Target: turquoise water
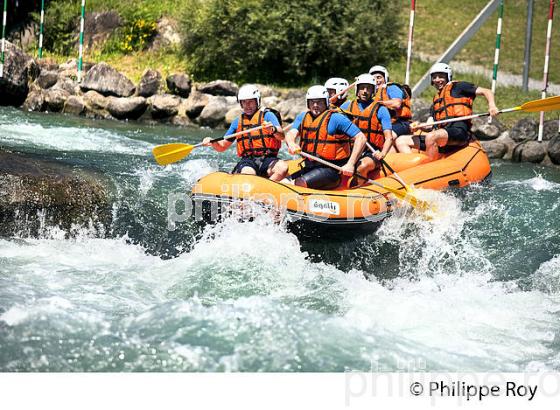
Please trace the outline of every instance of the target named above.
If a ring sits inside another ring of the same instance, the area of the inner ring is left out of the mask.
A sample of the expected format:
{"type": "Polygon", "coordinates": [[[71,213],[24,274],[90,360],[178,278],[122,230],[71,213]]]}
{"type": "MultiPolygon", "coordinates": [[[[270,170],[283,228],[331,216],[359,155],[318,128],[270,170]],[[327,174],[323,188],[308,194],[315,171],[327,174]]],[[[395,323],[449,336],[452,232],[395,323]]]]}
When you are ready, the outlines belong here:
{"type": "Polygon", "coordinates": [[[443,212],[431,221],[405,210],[385,221],[377,233],[345,242],[304,242],[265,216],[245,224],[232,219],[202,230],[191,220],[179,223],[175,231],[167,231],[167,195],[188,192],[198,178],[217,169],[230,169],[236,161],[234,149],[222,154],[205,149],[194,150],[187,160],[162,169],[154,163],[149,152],[154,145],[174,141],[195,143],[212,131],[98,121],[0,108],[0,145],[5,149],[32,154],[103,173],[114,184],[113,224],[104,237],[88,226],[78,227],[70,240],[57,227],[44,224],[40,238],[29,238],[23,225],[18,236],[0,239],[0,371],[319,371],[372,370],[526,371],[560,369],[559,319],[560,305],[560,172],[551,168],[494,161],[491,186],[474,186],[456,193],[426,193],[443,212]]]}

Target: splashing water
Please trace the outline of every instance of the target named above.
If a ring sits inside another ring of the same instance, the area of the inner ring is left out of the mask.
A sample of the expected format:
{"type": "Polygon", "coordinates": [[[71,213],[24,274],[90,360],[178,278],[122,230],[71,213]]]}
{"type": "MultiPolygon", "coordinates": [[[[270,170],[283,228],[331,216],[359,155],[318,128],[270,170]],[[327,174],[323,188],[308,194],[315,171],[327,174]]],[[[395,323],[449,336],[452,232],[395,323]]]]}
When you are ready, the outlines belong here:
{"type": "MultiPolygon", "coordinates": [[[[10,125],[0,127],[0,140],[11,147],[72,163],[83,154],[93,166],[104,171],[116,184],[115,218],[110,231],[102,234],[92,227],[75,227],[71,238],[56,227],[44,226],[38,239],[24,234],[0,240],[0,371],[316,371],[373,370],[523,371],[560,369],[560,348],[558,344],[560,217],[557,211],[560,178],[550,170],[522,165],[502,163],[494,169],[493,185],[472,187],[452,194],[418,190],[418,197],[437,204],[438,211],[430,219],[410,208],[402,208],[384,222],[377,233],[345,242],[304,243],[265,213],[256,215],[251,222],[240,222],[234,216],[214,225],[201,228],[189,219],[172,232],[166,230],[167,195],[173,192],[188,192],[198,178],[217,169],[229,169],[234,161],[234,153],[220,154],[201,149],[184,162],[164,168],[155,167],[149,155],[150,147],[166,141],[157,129],[135,125],[97,130],[95,122],[83,129],[61,116],[53,128],[41,118],[9,111],[10,125]],[[99,139],[99,146],[83,153],[84,138],[90,134],[99,139]],[[40,128],[44,142],[32,136],[40,128]],[[62,143],[54,137],[66,133],[62,143]],[[59,159],[61,148],[69,155],[59,159]]],[[[167,128],[161,134],[174,135],[167,128]]]]}

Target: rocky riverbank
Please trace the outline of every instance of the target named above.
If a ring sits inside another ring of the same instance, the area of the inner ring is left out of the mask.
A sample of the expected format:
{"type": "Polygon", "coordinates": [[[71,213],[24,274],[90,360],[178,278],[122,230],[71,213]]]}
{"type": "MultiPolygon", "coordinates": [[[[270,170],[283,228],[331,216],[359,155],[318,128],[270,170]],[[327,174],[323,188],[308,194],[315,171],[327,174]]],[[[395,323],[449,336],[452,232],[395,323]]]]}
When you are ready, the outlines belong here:
{"type": "MultiPolygon", "coordinates": [[[[93,118],[132,120],[149,123],[165,123],[180,126],[204,126],[216,128],[226,128],[241,112],[236,99],[238,85],[230,81],[218,80],[208,83],[193,83],[187,74],[179,73],[171,75],[164,79],[158,71],[147,69],[137,85],[106,63],[93,64],[85,63],[83,80],[79,84],[76,79],[77,67],[75,59],[59,65],[34,59],[7,41],[7,57],[4,72],[4,78],[0,78],[0,105],[9,105],[32,111],[59,112],[93,118]]],[[[545,125],[544,142],[536,142],[538,124],[534,117],[523,118],[508,131],[498,120],[488,124],[486,119],[475,119],[473,129],[491,158],[555,165],[560,165],[560,135],[557,121],[547,121],[545,125]]],[[[277,109],[285,121],[292,121],[299,112],[305,110],[304,91],[299,89],[279,90],[261,84],[263,105],[277,109]]],[[[412,103],[416,119],[422,120],[427,117],[429,105],[425,101],[417,100],[412,103]]]]}
{"type": "Polygon", "coordinates": [[[0,151],[0,236],[34,236],[47,234],[46,229],[55,226],[70,234],[73,232],[73,228],[85,226],[95,230],[102,236],[110,226],[112,218],[112,187],[108,180],[101,174],[91,171],[82,170],[57,162],[38,159],[31,156],[4,151],[0,151]]]}

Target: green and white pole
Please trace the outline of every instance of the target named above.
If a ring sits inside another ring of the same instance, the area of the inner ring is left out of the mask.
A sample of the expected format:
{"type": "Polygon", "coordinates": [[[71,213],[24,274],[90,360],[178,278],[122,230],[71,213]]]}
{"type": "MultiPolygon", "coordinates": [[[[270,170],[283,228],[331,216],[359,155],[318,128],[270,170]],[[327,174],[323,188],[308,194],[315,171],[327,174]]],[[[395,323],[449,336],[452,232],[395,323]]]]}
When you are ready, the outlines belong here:
{"type": "MultiPolygon", "coordinates": [[[[545,53],[544,73],[543,78],[543,83],[542,98],[546,98],[546,96],[548,85],[548,72],[550,57],[551,36],[552,32],[552,26],[554,7],[554,0],[550,0],[549,7],[547,34],[545,53]]],[[[544,112],[540,112],[540,117],[538,133],[538,141],[541,142],[543,137],[544,127],[544,112]]]]}
{"type": "Polygon", "coordinates": [[[78,69],[77,76],[77,82],[81,82],[82,77],[83,57],[83,48],[84,32],[85,10],[86,0],[81,0],[81,11],[80,26],[79,49],[78,69]]]}
{"type": "Polygon", "coordinates": [[[498,21],[496,36],[495,50],[493,70],[492,83],[491,89],[494,94],[496,91],[499,60],[501,41],[501,36],[503,16],[504,4],[504,0],[500,0],[499,10],[498,21]]]}
{"type": "Polygon", "coordinates": [[[2,37],[1,42],[0,63],[0,78],[4,77],[3,76],[4,65],[5,57],[5,35],[7,20],[7,0],[4,0],[3,14],[2,23],[2,37]]]}
{"type": "Polygon", "coordinates": [[[38,58],[41,59],[42,57],[43,38],[44,22],[44,0],[41,0],[41,5],[40,24],[39,45],[38,54],[38,58]]]}

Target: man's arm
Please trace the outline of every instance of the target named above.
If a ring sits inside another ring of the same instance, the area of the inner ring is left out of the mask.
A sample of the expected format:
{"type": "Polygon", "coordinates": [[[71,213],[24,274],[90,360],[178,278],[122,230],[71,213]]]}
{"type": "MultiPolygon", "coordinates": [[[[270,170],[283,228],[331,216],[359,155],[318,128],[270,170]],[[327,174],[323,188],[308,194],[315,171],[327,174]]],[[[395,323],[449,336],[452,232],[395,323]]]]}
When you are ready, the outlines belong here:
{"type": "Polygon", "coordinates": [[[360,131],[354,138],[354,142],[352,151],[351,155],[346,164],[342,168],[343,175],[350,176],[354,174],[356,164],[365,146],[366,142],[366,136],[360,131]]]}
{"type": "Polygon", "coordinates": [[[278,119],[274,113],[270,112],[266,112],[264,119],[274,125],[274,128],[270,127],[263,129],[263,132],[268,135],[272,134],[277,140],[282,141],[285,139],[283,128],[282,128],[278,119]]]}
{"type": "Polygon", "coordinates": [[[495,99],[494,95],[490,89],[485,88],[481,87],[477,87],[476,90],[476,95],[483,95],[486,99],[488,102],[489,112],[492,117],[496,117],[499,113],[499,109],[497,107],[495,103],[495,99]]]}
{"type": "Polygon", "coordinates": [[[296,143],[296,139],[298,135],[299,134],[298,129],[293,128],[286,134],[285,135],[285,139],[288,149],[289,153],[293,155],[297,153],[300,149],[299,145],[296,143]]]}

